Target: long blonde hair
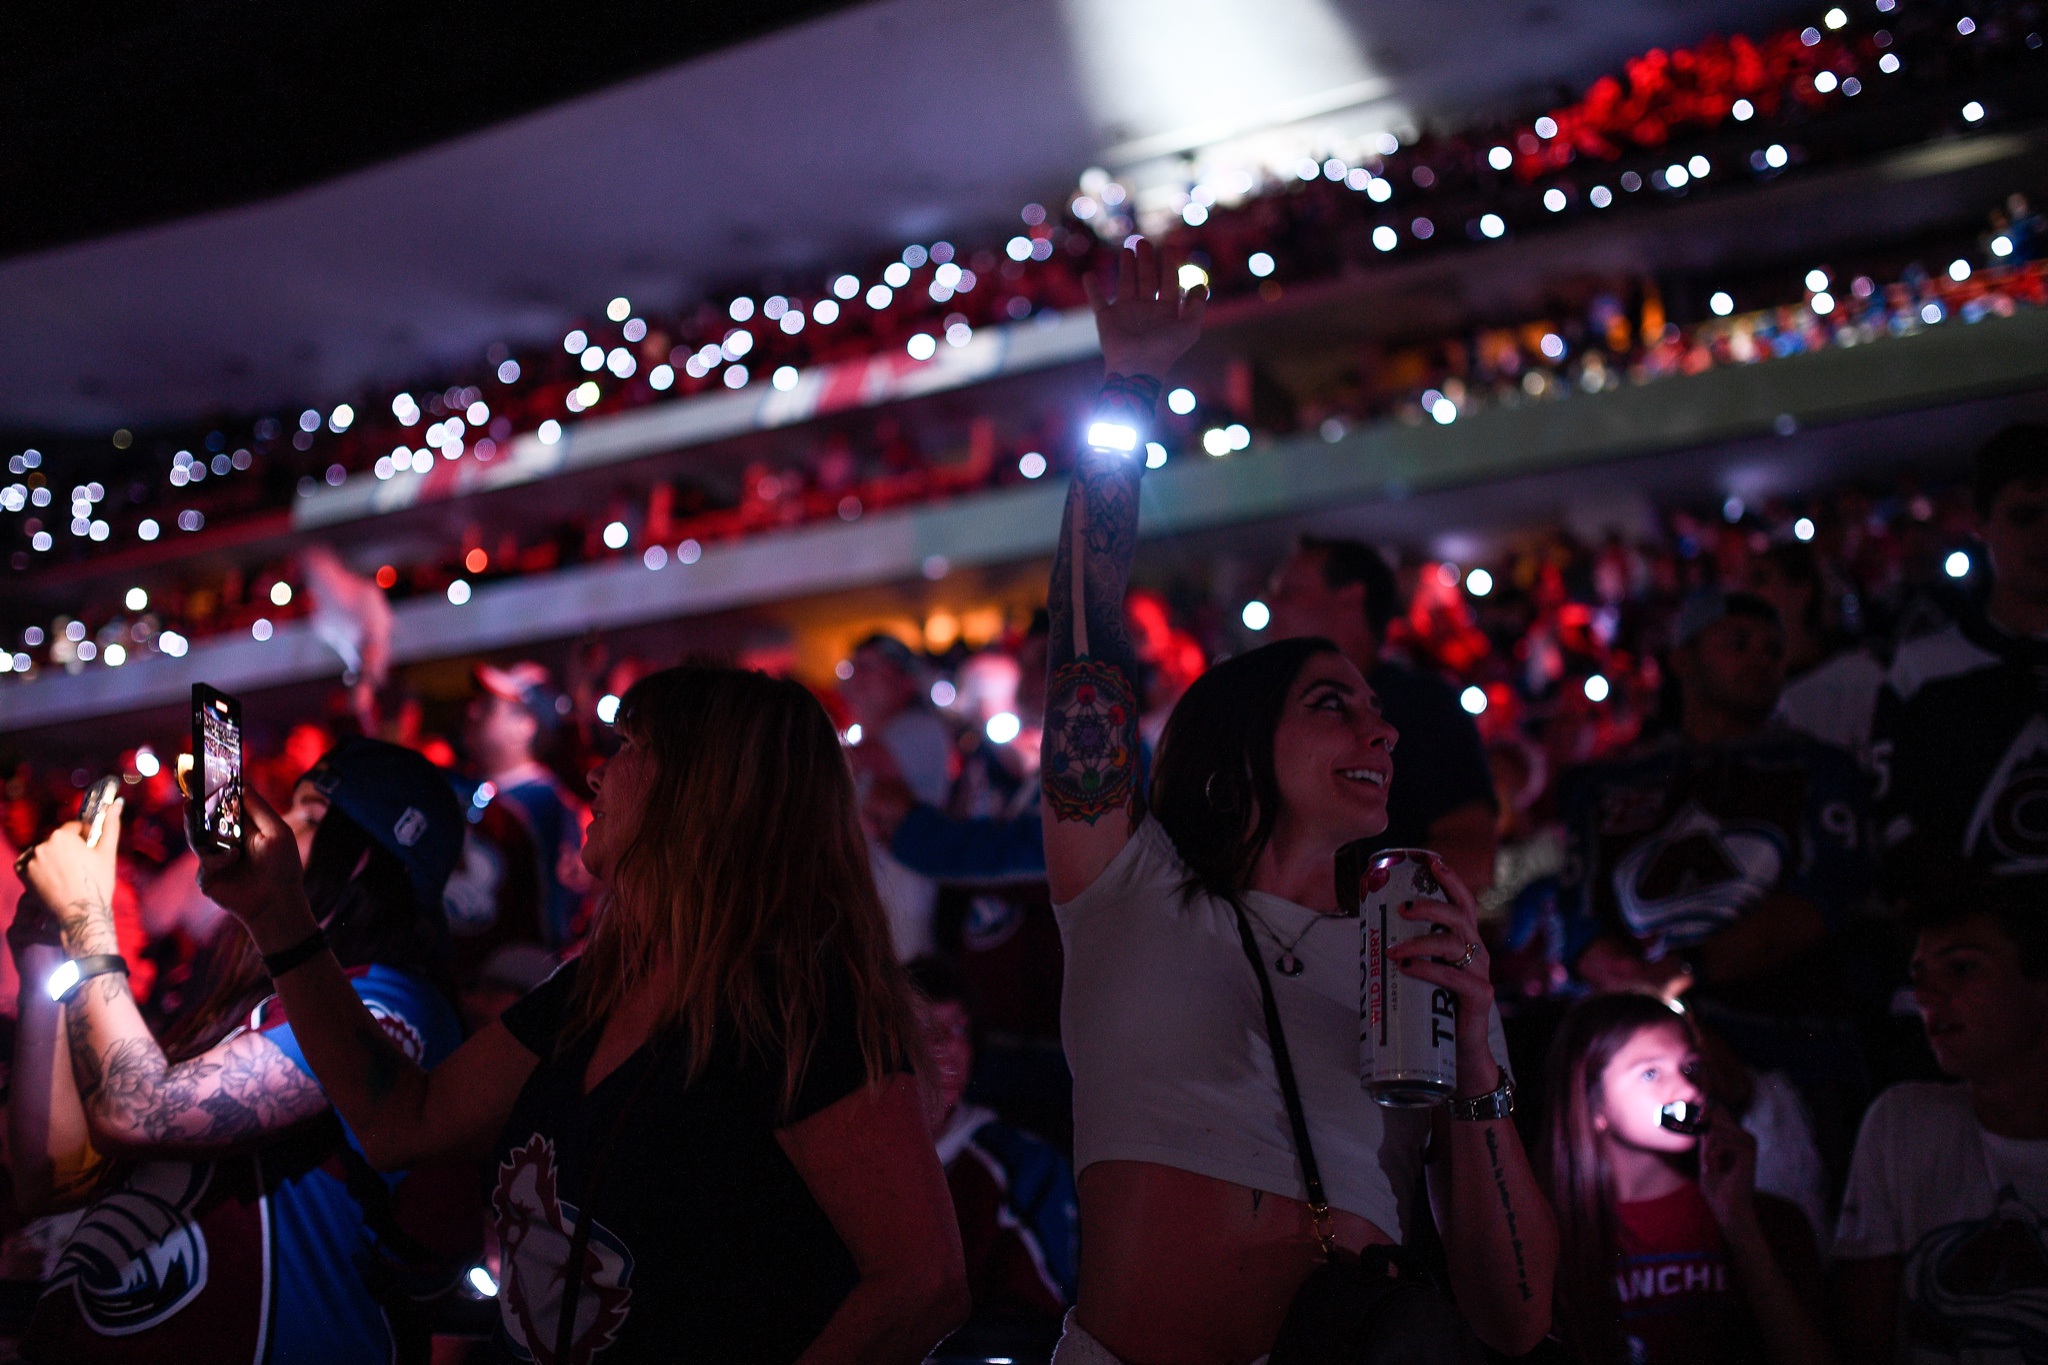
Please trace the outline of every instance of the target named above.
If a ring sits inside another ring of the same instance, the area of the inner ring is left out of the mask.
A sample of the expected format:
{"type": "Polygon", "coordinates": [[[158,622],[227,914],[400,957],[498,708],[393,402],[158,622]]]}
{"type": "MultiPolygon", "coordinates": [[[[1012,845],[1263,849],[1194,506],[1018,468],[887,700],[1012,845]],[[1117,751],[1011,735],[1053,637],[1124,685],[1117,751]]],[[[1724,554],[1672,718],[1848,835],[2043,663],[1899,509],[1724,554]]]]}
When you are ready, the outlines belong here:
{"type": "Polygon", "coordinates": [[[858,817],[852,777],[833,725],[820,703],[800,684],[730,667],[690,662],[641,679],[621,702],[617,723],[654,761],[653,779],[640,811],[607,811],[608,820],[638,822],[611,872],[605,901],[579,971],[565,1038],[599,1027],[617,1002],[665,967],[670,978],[658,1028],[678,1027],[693,1081],[722,1045],[783,1065],[782,1113],[790,1109],[829,1008],[851,1006],[869,1082],[914,1062],[922,1053],[910,1006],[907,978],[895,958],[858,817]]]}

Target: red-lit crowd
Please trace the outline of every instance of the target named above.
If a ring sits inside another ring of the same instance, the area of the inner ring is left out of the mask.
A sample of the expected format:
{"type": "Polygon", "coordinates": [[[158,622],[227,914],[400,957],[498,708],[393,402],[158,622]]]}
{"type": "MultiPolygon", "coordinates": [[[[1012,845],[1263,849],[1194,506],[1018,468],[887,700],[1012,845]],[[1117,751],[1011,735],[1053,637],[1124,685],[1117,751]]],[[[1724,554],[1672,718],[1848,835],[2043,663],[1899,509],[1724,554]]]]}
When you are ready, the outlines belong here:
{"type": "MultiPolygon", "coordinates": [[[[1356,542],[1305,539],[1272,573],[1260,637],[1323,637],[1367,679],[1397,739],[1383,846],[1429,847],[1471,888],[1533,1157],[1559,1221],[1558,1340],[1589,1359],[2028,1359],[2027,1281],[2009,1275],[2048,1210],[2048,945],[2039,915],[2048,863],[2034,790],[2048,753],[2038,638],[2048,627],[2048,430],[2016,427],[1984,448],[1969,483],[1846,488],[1815,502],[1663,509],[1658,527],[1593,540],[1535,530],[1478,564],[1387,560],[1356,542]],[[1706,1158],[1652,1112],[1680,1100],[1710,1107],[1706,1158]]],[[[570,1238],[576,1223],[500,1166],[494,1192],[416,1172],[375,1196],[338,1126],[305,1143],[300,1177],[254,1149],[227,1078],[236,1038],[265,1037],[305,1061],[242,929],[202,887],[168,747],[109,757],[125,798],[100,950],[122,964],[134,1003],[120,1019],[69,1032],[66,1047],[95,1049],[109,1078],[64,1152],[62,1105],[24,1099],[24,1076],[47,1087],[54,1028],[41,988],[72,928],[22,895],[13,857],[61,830],[96,771],[18,766],[5,783],[0,902],[20,901],[0,988],[15,1004],[14,1205],[3,1261],[34,1359],[65,1359],[128,1323],[166,1343],[235,1313],[192,1285],[183,1228],[215,1256],[269,1256],[312,1306],[300,1327],[373,1338],[366,1312],[407,1342],[477,1331],[480,1307],[537,1312],[519,1260],[534,1217],[570,1238]],[[203,1180],[171,1189],[160,1158],[214,1156],[212,1181],[270,1190],[268,1244],[203,1180]],[[313,1291],[322,1239],[340,1236],[378,1264],[370,1283],[313,1291]],[[123,1045],[149,1053],[155,1041],[122,1111],[107,1100],[123,1045]],[[155,1211],[148,1258],[108,1249],[142,1206],[155,1211]],[[138,1100],[150,1084],[188,1110],[138,1100]]],[[[1067,956],[1039,809],[1055,611],[983,650],[929,655],[886,633],[862,641],[823,700],[849,759],[889,955],[910,965],[930,1081],[923,1103],[957,1217],[974,1312],[953,1353],[1043,1351],[1079,1288],[1075,1107],[1059,1015],[1067,956]]],[[[590,778],[655,740],[630,713],[653,663],[629,659],[561,685],[537,662],[482,665],[458,735],[424,734],[416,701],[363,710],[360,695],[252,744],[248,780],[303,850],[308,886],[373,1015],[413,1062],[430,1062],[491,1024],[593,943],[590,778]],[[348,891],[380,870],[432,927],[378,922],[348,891]]],[[[1228,628],[1198,586],[1165,578],[1124,598],[1146,764],[1195,684],[1255,637],[1228,628]]],[[[609,1340],[602,1294],[590,1341],[609,1340]]],[[[250,1062],[245,1087],[277,1083],[250,1062]]]]}

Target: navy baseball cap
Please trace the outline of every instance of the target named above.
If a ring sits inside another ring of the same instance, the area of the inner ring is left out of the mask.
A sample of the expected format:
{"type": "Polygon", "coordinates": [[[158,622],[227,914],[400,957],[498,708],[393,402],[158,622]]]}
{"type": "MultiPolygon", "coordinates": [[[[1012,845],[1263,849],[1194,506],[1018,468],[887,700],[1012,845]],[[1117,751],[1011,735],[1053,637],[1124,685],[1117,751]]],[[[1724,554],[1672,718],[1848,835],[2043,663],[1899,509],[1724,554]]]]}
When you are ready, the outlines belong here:
{"type": "Polygon", "coordinates": [[[461,859],[465,828],[461,807],[443,772],[416,751],[387,742],[354,735],[338,743],[303,777],[404,865],[423,905],[438,907],[449,875],[461,859]]]}
{"type": "Polygon", "coordinates": [[[1740,616],[1774,625],[1782,625],[1778,612],[1767,599],[1750,592],[1707,588],[1696,591],[1685,600],[1673,624],[1673,645],[1679,647],[1688,645],[1709,627],[1730,616],[1740,616]]]}

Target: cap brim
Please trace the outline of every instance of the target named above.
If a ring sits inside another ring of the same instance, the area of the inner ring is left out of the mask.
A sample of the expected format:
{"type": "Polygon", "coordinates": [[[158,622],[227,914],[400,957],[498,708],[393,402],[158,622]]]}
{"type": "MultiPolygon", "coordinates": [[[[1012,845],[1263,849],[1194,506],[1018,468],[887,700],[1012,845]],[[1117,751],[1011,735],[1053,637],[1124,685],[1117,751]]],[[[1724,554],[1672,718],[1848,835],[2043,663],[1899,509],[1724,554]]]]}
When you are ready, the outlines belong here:
{"type": "Polygon", "coordinates": [[[475,679],[488,693],[502,699],[515,702],[523,702],[524,694],[513,678],[508,673],[488,665],[478,665],[474,670],[475,679]]]}

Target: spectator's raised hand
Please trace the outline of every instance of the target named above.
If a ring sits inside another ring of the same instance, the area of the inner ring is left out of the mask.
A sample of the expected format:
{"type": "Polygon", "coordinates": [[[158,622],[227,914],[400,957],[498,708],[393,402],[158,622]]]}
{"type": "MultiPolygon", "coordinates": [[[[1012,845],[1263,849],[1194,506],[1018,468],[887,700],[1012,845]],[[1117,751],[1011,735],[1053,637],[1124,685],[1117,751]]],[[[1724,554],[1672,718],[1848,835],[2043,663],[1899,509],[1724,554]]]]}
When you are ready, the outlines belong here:
{"type": "Polygon", "coordinates": [[[1135,246],[1119,252],[1115,298],[1106,298],[1098,280],[1091,275],[1084,278],[1084,286],[1095,317],[1107,372],[1128,376],[1146,376],[1163,381],[1175,361],[1191,347],[1199,336],[1207,297],[1206,286],[1182,293],[1176,273],[1148,241],[1140,239],[1135,246]]]}
{"type": "Polygon", "coordinates": [[[17,867],[23,881],[62,921],[68,921],[76,912],[75,907],[90,905],[111,908],[116,880],[116,859],[123,802],[117,797],[107,808],[101,836],[94,845],[87,842],[88,831],[80,821],[67,821],[59,825],[47,838],[22,856],[17,867]]]}
{"type": "Polygon", "coordinates": [[[243,787],[243,845],[239,850],[202,856],[199,883],[206,895],[242,922],[262,943],[262,926],[309,913],[306,908],[296,833],[252,787],[243,787]]]}
{"type": "Polygon", "coordinates": [[[1701,1140],[1699,1152],[1699,1182],[1701,1191],[1723,1233],[1731,1238],[1753,1229],[1757,1218],[1754,1201],[1757,1154],[1756,1138],[1743,1129],[1725,1107],[1717,1104],[1709,1109],[1709,1127],[1701,1140]]]}

